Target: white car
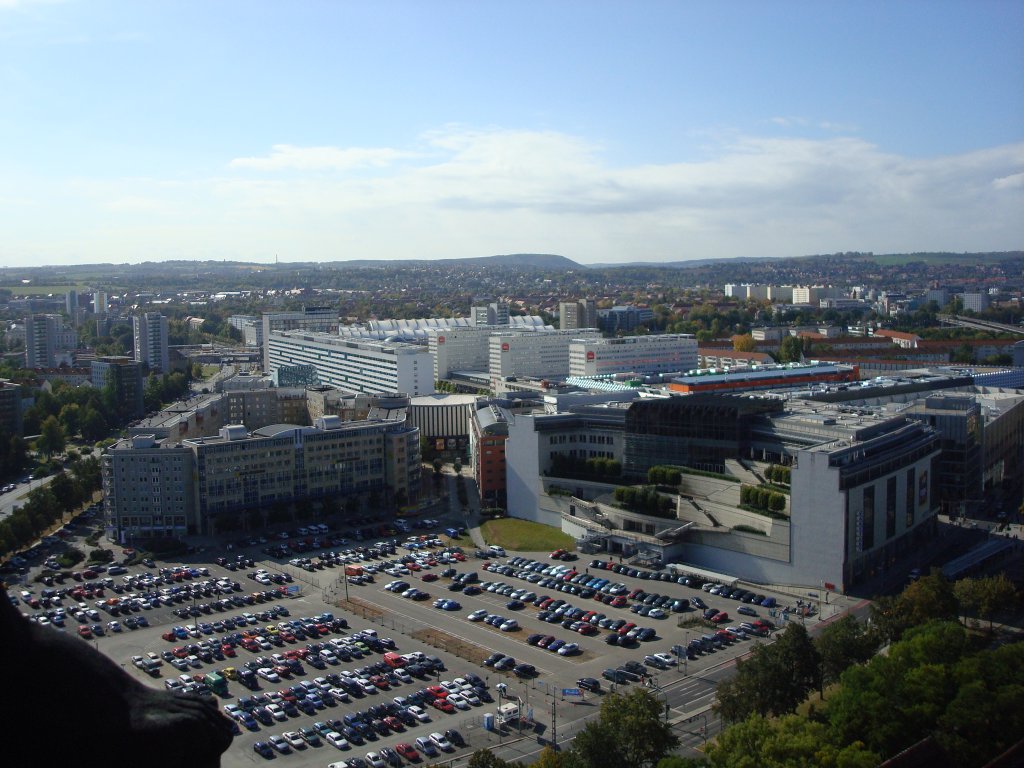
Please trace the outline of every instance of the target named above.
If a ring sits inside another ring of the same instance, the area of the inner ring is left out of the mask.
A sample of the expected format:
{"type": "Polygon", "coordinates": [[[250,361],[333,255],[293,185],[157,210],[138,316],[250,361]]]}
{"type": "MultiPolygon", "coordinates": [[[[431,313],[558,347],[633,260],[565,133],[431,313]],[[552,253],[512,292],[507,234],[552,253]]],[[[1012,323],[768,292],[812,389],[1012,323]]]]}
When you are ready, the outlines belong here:
{"type": "Polygon", "coordinates": [[[517,621],[513,619],[510,619],[500,625],[500,631],[507,632],[514,631],[519,629],[519,625],[517,621]]]}
{"type": "Polygon", "coordinates": [[[350,748],[349,742],[339,733],[335,731],[331,731],[325,734],[324,739],[330,744],[340,750],[345,750],[350,748]]]}
{"type": "Polygon", "coordinates": [[[452,681],[445,680],[440,682],[439,686],[450,694],[458,693],[461,692],[462,688],[460,684],[452,681]]]}
{"type": "Polygon", "coordinates": [[[377,752],[369,752],[365,754],[365,759],[368,765],[372,768],[386,768],[386,763],[381,755],[377,752]]]}
{"type": "Polygon", "coordinates": [[[288,732],[284,732],[282,735],[286,742],[294,749],[304,749],[306,746],[306,742],[302,737],[300,733],[296,731],[290,731],[288,732]]]}
{"type": "Polygon", "coordinates": [[[276,721],[283,721],[287,720],[287,715],[279,704],[273,703],[268,703],[265,708],[276,721]]]}
{"type": "Polygon", "coordinates": [[[470,688],[469,690],[464,689],[459,695],[465,699],[468,703],[474,706],[481,706],[481,701],[474,691],[470,688]]]}
{"type": "Polygon", "coordinates": [[[580,649],[579,645],[576,643],[567,643],[557,650],[557,654],[564,656],[572,655],[578,653],[580,649]]]}
{"type": "Polygon", "coordinates": [[[432,732],[429,737],[432,742],[440,749],[446,752],[454,751],[454,748],[450,741],[440,732],[432,732]]]}
{"type": "Polygon", "coordinates": [[[459,710],[465,710],[469,709],[469,702],[459,693],[450,693],[445,699],[459,710]]]}
{"type": "Polygon", "coordinates": [[[408,711],[420,722],[428,722],[430,718],[429,714],[421,707],[417,705],[408,706],[408,711]]]}
{"type": "Polygon", "coordinates": [[[277,672],[270,668],[260,668],[256,671],[258,676],[272,683],[279,683],[281,679],[277,672]]]}
{"type": "Polygon", "coordinates": [[[341,688],[333,687],[328,689],[328,693],[337,701],[346,702],[350,701],[348,692],[341,688]]]}
{"type": "Polygon", "coordinates": [[[658,659],[667,665],[673,666],[678,663],[676,657],[668,653],[662,652],[652,654],[653,657],[658,659]]]}
{"type": "Polygon", "coordinates": [[[474,611],[467,616],[467,620],[475,622],[482,621],[488,614],[487,610],[483,609],[478,610],[474,611]]]}

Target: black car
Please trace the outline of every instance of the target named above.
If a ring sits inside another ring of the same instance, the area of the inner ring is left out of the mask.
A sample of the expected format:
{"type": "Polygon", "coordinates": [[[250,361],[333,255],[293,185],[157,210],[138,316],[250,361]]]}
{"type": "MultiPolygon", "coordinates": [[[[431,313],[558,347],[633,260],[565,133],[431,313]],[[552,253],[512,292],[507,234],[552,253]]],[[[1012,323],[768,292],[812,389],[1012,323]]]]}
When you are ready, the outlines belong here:
{"type": "Polygon", "coordinates": [[[494,666],[506,657],[505,655],[499,652],[496,652],[491,654],[488,658],[483,661],[483,666],[494,666]]]}
{"type": "Polygon", "coordinates": [[[593,692],[599,692],[601,689],[600,681],[594,678],[587,677],[581,678],[577,681],[577,686],[582,689],[593,692]]]}
{"type": "Polygon", "coordinates": [[[462,735],[456,729],[447,729],[444,734],[449,741],[457,747],[464,747],[466,743],[462,735]]]}
{"type": "Polygon", "coordinates": [[[534,665],[526,663],[522,663],[515,665],[513,671],[515,675],[522,678],[534,676],[536,673],[536,669],[534,665]]]}
{"type": "Polygon", "coordinates": [[[625,672],[621,670],[613,669],[608,668],[602,672],[602,677],[614,683],[625,683],[629,680],[625,672]]]}
{"type": "Polygon", "coordinates": [[[493,666],[497,671],[506,670],[514,668],[516,664],[515,658],[506,656],[497,661],[493,666]]]}

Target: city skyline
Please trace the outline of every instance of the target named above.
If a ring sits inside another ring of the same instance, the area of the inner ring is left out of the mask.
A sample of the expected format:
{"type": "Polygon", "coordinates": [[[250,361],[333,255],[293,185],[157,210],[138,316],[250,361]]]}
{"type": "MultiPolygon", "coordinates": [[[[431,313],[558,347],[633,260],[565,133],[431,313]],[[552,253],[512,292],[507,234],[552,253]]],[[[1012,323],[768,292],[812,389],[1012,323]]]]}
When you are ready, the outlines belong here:
{"type": "Polygon", "coordinates": [[[318,261],[471,257],[522,252],[559,253],[581,263],[651,262],[738,256],[790,256],[848,250],[883,252],[1012,250],[1022,246],[1024,189],[1024,44],[1019,37],[1024,7],[1007,1],[836,5],[734,3],[722,8],[693,3],[612,4],[318,3],[149,3],[0,0],[0,227],[0,262],[8,266],[195,259],[318,261]]]}

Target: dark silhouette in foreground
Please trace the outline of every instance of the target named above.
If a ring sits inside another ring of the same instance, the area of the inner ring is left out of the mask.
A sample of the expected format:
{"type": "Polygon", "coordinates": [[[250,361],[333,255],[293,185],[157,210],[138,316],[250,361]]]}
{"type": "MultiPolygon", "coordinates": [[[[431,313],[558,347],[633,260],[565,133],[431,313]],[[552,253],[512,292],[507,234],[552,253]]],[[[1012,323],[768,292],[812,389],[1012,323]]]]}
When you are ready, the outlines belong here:
{"type": "Polygon", "coordinates": [[[77,637],[27,620],[5,595],[0,613],[0,641],[5,651],[5,688],[9,697],[4,719],[5,731],[28,753],[23,755],[33,765],[47,766],[97,761],[104,766],[130,766],[216,768],[233,737],[233,724],[219,711],[215,700],[176,695],[141,684],[113,661],[77,637]]]}

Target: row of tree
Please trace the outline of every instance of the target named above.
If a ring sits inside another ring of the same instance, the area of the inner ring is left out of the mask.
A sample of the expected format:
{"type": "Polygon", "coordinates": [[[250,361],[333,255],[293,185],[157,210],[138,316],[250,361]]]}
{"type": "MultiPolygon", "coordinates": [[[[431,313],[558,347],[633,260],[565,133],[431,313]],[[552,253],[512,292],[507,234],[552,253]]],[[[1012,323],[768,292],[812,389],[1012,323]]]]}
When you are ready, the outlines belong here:
{"type": "Polygon", "coordinates": [[[790,485],[791,479],[791,468],[787,466],[772,464],[767,469],[764,474],[769,481],[780,485],[790,485]]]}
{"type": "Polygon", "coordinates": [[[660,494],[655,486],[619,486],[614,489],[614,497],[624,508],[645,514],[661,517],[667,517],[673,515],[674,503],[672,498],[660,494]]]}
{"type": "Polygon", "coordinates": [[[776,513],[784,512],[786,505],[786,497],[783,493],[759,486],[754,486],[743,484],[741,488],[741,504],[759,510],[763,510],[776,513]]]}
{"type": "Polygon", "coordinates": [[[0,521],[0,552],[7,554],[27,548],[65,515],[74,512],[91,499],[93,495],[101,486],[100,461],[94,455],[74,461],[66,472],[61,470],[47,485],[31,490],[24,504],[0,521]]]}
{"type": "Polygon", "coordinates": [[[609,458],[601,457],[586,458],[557,453],[552,455],[552,466],[550,472],[551,476],[593,480],[601,482],[611,482],[620,477],[622,469],[620,461],[609,458]]]}
{"type": "Polygon", "coordinates": [[[647,476],[648,483],[655,485],[668,486],[677,487],[682,481],[682,471],[677,467],[658,465],[649,469],[647,476]]]}
{"type": "Polygon", "coordinates": [[[812,641],[801,624],[791,623],[772,643],[757,646],[748,660],[738,662],[736,677],[719,684],[717,708],[724,721],[731,724],[708,751],[708,765],[718,768],[758,765],[768,768],[797,765],[872,766],[928,738],[945,754],[949,765],[980,766],[1010,747],[1024,730],[1024,643],[992,646],[990,634],[969,631],[959,618],[1016,605],[1017,593],[1004,575],[949,583],[936,572],[910,585],[901,595],[876,601],[867,625],[849,616],[829,625],[812,641]],[[819,699],[830,685],[828,698],[800,715],[795,711],[817,692],[819,699]]]}

